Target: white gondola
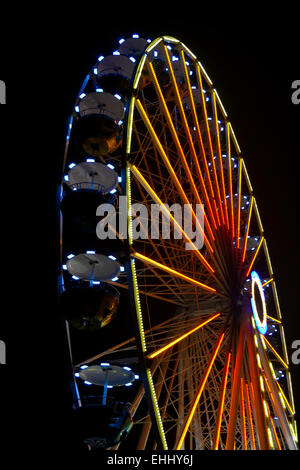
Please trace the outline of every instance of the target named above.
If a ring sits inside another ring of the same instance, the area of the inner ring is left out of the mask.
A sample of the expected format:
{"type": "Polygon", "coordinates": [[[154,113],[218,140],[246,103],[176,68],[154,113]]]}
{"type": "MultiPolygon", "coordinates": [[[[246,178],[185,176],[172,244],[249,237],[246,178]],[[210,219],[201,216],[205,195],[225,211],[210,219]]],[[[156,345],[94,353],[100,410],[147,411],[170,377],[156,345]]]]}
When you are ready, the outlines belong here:
{"type": "Polygon", "coordinates": [[[118,122],[123,119],[124,115],[124,104],[117,98],[110,93],[102,92],[91,92],[82,99],[79,104],[79,113],[81,117],[94,114],[99,115],[105,116],[111,119],[116,122],[118,122]]]}
{"type": "Polygon", "coordinates": [[[121,366],[108,364],[109,365],[93,365],[83,369],[80,369],[79,376],[83,381],[87,381],[94,385],[103,386],[107,385],[111,387],[120,386],[124,386],[129,383],[132,383],[135,379],[135,373],[131,370],[127,370],[122,367],[121,366]]]}
{"type": "Polygon", "coordinates": [[[67,183],[70,188],[74,190],[85,189],[89,189],[97,191],[100,191],[104,194],[108,193],[117,187],[118,183],[118,175],[115,171],[103,164],[98,162],[82,162],[70,169],[68,173],[68,179],[67,183]]]}
{"type": "Polygon", "coordinates": [[[120,266],[118,262],[114,260],[110,259],[106,256],[99,254],[78,254],[67,261],[66,266],[69,273],[77,278],[88,281],[92,280],[95,281],[109,281],[119,276],[120,270],[120,266]]]}

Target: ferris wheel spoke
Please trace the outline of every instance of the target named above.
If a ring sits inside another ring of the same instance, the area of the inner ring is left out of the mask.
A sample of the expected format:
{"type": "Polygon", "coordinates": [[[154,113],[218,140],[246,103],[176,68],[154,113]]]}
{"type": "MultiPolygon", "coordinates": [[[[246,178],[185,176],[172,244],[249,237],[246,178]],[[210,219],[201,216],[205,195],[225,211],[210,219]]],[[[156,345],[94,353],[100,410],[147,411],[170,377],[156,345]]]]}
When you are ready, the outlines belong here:
{"type": "Polygon", "coordinates": [[[195,397],[192,405],[187,414],[185,421],[184,427],[179,440],[176,446],[176,450],[180,450],[181,448],[187,432],[194,415],[201,396],[207,380],[211,369],[219,350],[225,334],[226,333],[222,332],[215,346],[214,351],[211,357],[203,377],[201,381],[201,384],[195,397]]]}
{"type": "Polygon", "coordinates": [[[216,422],[215,427],[213,450],[218,450],[220,437],[221,426],[223,415],[224,403],[228,377],[230,365],[231,353],[229,350],[227,353],[223,374],[222,381],[220,389],[220,395],[217,414],[216,422]]]}
{"type": "Polygon", "coordinates": [[[182,335],[168,344],[166,345],[154,352],[149,355],[148,356],[149,359],[156,357],[164,351],[165,351],[186,338],[193,333],[197,331],[211,321],[220,316],[220,313],[217,313],[210,318],[206,320],[182,335]]]}
{"type": "MultiPolygon", "coordinates": [[[[155,87],[157,93],[170,131],[171,131],[172,137],[188,177],[192,192],[198,204],[202,204],[199,193],[196,186],[195,182],[188,164],[178,136],[178,132],[175,128],[173,122],[160,86],[158,80],[151,62],[150,61],[148,65],[155,87]]],[[[211,217],[213,217],[212,214],[211,207],[202,176],[200,170],[199,171],[201,188],[204,193],[205,197],[205,202],[211,217]]],[[[207,219],[206,214],[204,214],[205,219],[205,223],[210,235],[210,238],[213,242],[214,236],[209,222],[207,219]]],[[[192,152],[193,160],[199,163],[194,149],[194,152],[192,152]]]]}
{"type": "Polygon", "coordinates": [[[218,172],[220,176],[221,181],[220,185],[222,194],[221,201],[222,205],[223,213],[225,213],[225,225],[229,231],[229,219],[228,215],[226,195],[224,175],[223,168],[222,154],[221,149],[220,139],[219,124],[218,118],[217,103],[216,92],[213,88],[211,95],[212,95],[213,113],[215,129],[216,137],[217,151],[219,170],[218,172]]]}
{"type": "MultiPolygon", "coordinates": [[[[190,202],[187,197],[171,164],[155,131],[139,99],[136,99],[135,103],[138,110],[148,130],[151,135],[159,153],[161,156],[169,172],[171,178],[175,184],[182,199],[186,204],[190,205],[190,202]]],[[[201,234],[203,234],[205,243],[208,248],[210,252],[214,252],[201,226],[198,221],[194,211],[192,211],[193,218],[201,234]]]]}
{"type": "Polygon", "coordinates": [[[254,198],[255,197],[251,196],[251,200],[249,209],[247,222],[246,225],[246,230],[244,236],[244,240],[243,247],[242,251],[241,262],[244,263],[246,254],[247,243],[251,220],[252,210],[253,206],[254,198]]]}
{"type": "MultiPolygon", "coordinates": [[[[131,171],[151,197],[153,201],[157,203],[168,219],[172,221],[173,224],[176,228],[183,236],[187,242],[191,243],[194,248],[191,253],[196,256],[200,261],[207,268],[210,273],[214,273],[214,270],[197,248],[177,221],[172,215],[170,211],[166,207],[154,190],[151,187],[140,172],[135,165],[131,165],[131,171]]],[[[213,276],[216,281],[220,284],[220,281],[213,276]]]]}
{"type": "Polygon", "coordinates": [[[264,240],[264,236],[261,236],[260,242],[259,243],[255,251],[251,261],[250,262],[246,271],[245,277],[248,277],[256,259],[259,252],[262,244],[264,240]]]}
{"type": "MultiPolygon", "coordinates": [[[[215,199],[213,199],[215,207],[219,206],[218,207],[219,213],[217,210],[217,216],[219,225],[224,225],[225,221],[222,203],[221,200],[221,195],[218,180],[215,162],[212,141],[211,133],[209,124],[208,119],[203,86],[202,81],[201,70],[198,62],[196,65],[196,72],[200,91],[202,114],[203,112],[205,130],[208,143],[208,147],[210,158],[210,163],[212,168],[214,185],[214,192],[217,196],[218,205],[215,199]]],[[[206,171],[209,176],[209,171],[206,165],[206,171]]]]}
{"type": "Polygon", "coordinates": [[[252,450],[256,450],[256,445],[254,429],[253,420],[251,409],[251,405],[249,393],[249,387],[247,383],[244,383],[245,391],[244,396],[245,394],[246,403],[246,407],[247,417],[249,424],[249,432],[250,436],[251,448],[252,450]]]}

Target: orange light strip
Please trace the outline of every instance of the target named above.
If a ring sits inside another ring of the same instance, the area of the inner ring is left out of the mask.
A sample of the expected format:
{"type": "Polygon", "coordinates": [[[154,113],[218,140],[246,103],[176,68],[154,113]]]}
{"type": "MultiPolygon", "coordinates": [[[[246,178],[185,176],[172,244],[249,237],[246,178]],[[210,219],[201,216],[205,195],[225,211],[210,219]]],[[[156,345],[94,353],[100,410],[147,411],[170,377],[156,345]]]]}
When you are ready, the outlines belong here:
{"type": "Polygon", "coordinates": [[[245,415],[244,398],[244,393],[243,382],[243,378],[241,378],[240,385],[240,406],[242,418],[242,425],[243,437],[244,449],[242,450],[247,450],[247,442],[246,423],[245,415]]]}
{"type": "Polygon", "coordinates": [[[249,277],[248,276],[251,270],[257,256],[264,239],[263,235],[262,237],[257,248],[255,252],[252,260],[250,264],[246,273],[245,277],[249,277]]]}
{"type": "Polygon", "coordinates": [[[262,334],[261,336],[262,340],[266,343],[273,353],[286,369],[290,369],[289,368],[288,364],[284,361],[274,348],[269,342],[262,334]]]}
{"type": "MultiPolygon", "coordinates": [[[[153,67],[151,62],[148,63],[149,68],[152,79],[161,104],[170,130],[177,149],[184,166],[186,172],[194,194],[198,204],[202,204],[201,200],[192,175],[180,142],[171,117],[165,100],[159,84],[153,67]]],[[[196,153],[192,143],[191,138],[189,144],[193,151],[192,152],[193,159],[197,170],[197,173],[200,178],[201,185],[204,190],[205,200],[211,218],[215,225],[214,217],[212,213],[212,209],[206,190],[204,182],[199,165],[196,153]]],[[[208,220],[206,220],[206,225],[211,236],[212,240],[215,240],[208,220]]],[[[186,121],[185,126],[189,137],[190,137],[188,126],[186,121]]],[[[186,120],[184,113],[182,109],[183,117],[186,120]]]]}
{"type": "Polygon", "coordinates": [[[156,203],[158,203],[161,207],[163,212],[171,219],[173,223],[180,231],[186,240],[191,243],[195,250],[191,250],[207,268],[211,273],[215,272],[211,265],[207,261],[204,257],[199,251],[191,240],[182,228],[181,226],[172,215],[165,206],[159,197],[151,187],[148,183],[135,165],[130,165],[131,171],[140,182],[141,184],[156,203]]]}
{"type": "Polygon", "coordinates": [[[245,383],[245,388],[246,404],[247,408],[248,416],[250,427],[251,440],[252,442],[253,450],[256,450],[256,446],[254,430],[253,422],[252,420],[251,407],[249,395],[248,385],[249,384],[245,383]]]}
{"type": "MultiPolygon", "coordinates": [[[[186,85],[188,90],[189,100],[192,112],[194,124],[196,128],[197,136],[200,148],[201,156],[204,163],[207,167],[206,157],[202,138],[197,114],[193,94],[191,88],[187,67],[185,63],[185,59],[183,50],[181,50],[180,53],[184,69],[186,85]]],[[[194,151],[193,153],[193,158],[198,177],[200,181],[204,195],[206,204],[208,207],[209,211],[215,230],[217,229],[216,221],[212,211],[210,201],[203,178],[198,159],[194,151]]],[[[212,199],[214,200],[214,195],[210,179],[208,181],[209,185],[209,189],[211,194],[212,199]]],[[[207,173],[209,174],[208,166],[207,168],[207,173]]],[[[217,210],[215,206],[215,211],[217,210]]]]}
{"type": "MultiPolygon", "coordinates": [[[[135,102],[137,108],[151,136],[165,164],[171,177],[173,180],[182,198],[186,204],[191,205],[174,170],[168,158],[150,121],[139,99],[136,99],[135,102]]],[[[192,210],[193,219],[199,228],[204,237],[205,243],[211,253],[215,252],[214,251],[210,244],[204,231],[196,217],[196,213],[192,210]]]]}
{"type": "Polygon", "coordinates": [[[205,385],[211,369],[212,367],[221,345],[222,341],[224,337],[225,333],[222,333],[218,341],[213,354],[208,365],[206,372],[204,376],[197,394],[193,404],[188,414],[188,417],[183,430],[182,434],[178,443],[176,447],[176,450],[180,450],[191,422],[193,418],[195,412],[205,385]]]}
{"type": "Polygon", "coordinates": [[[232,239],[234,239],[235,230],[234,223],[234,217],[233,200],[232,179],[232,175],[231,154],[230,133],[230,125],[228,121],[226,124],[226,143],[227,147],[228,167],[228,184],[229,188],[230,204],[230,217],[231,227],[232,239]]]}
{"type": "Polygon", "coordinates": [[[186,338],[190,335],[204,326],[216,318],[220,316],[220,313],[218,313],[206,320],[200,324],[196,327],[182,335],[165,346],[153,353],[148,356],[149,359],[154,359],[152,358],[156,357],[176,344],[186,338]]]}
{"type": "Polygon", "coordinates": [[[216,429],[216,435],[214,447],[214,450],[218,450],[220,437],[221,425],[223,412],[225,397],[225,395],[227,384],[228,375],[230,363],[231,354],[232,353],[228,352],[225,365],[224,373],[224,377],[222,385],[221,395],[219,408],[218,413],[216,429]]]}
{"type": "MultiPolygon", "coordinates": [[[[197,61],[195,65],[197,77],[200,90],[202,110],[204,115],[204,119],[209,145],[211,157],[213,170],[214,174],[214,178],[216,178],[216,171],[215,164],[213,156],[213,151],[210,132],[209,127],[207,116],[207,112],[206,108],[205,99],[203,91],[203,87],[201,73],[200,66],[197,61]]],[[[212,186],[209,169],[207,164],[206,157],[205,159],[205,168],[206,176],[210,184],[212,192],[213,191],[212,186]]],[[[213,194],[213,200],[215,208],[217,220],[218,224],[221,225],[219,215],[216,206],[215,196],[213,194]]],[[[217,185],[217,194],[220,201],[220,191],[217,185]]],[[[211,193],[214,194],[214,192],[211,193]]],[[[217,180],[216,181],[217,184],[217,180]]]]}
{"type": "Polygon", "coordinates": [[[216,292],[216,289],[206,285],[175,270],[156,261],[141,254],[142,253],[135,252],[131,255],[134,257],[152,265],[160,269],[184,280],[185,280],[190,283],[198,286],[208,291],[212,292],[216,292]]]}
{"type": "Polygon", "coordinates": [[[243,264],[245,260],[247,243],[249,231],[251,219],[252,210],[253,206],[254,198],[255,197],[251,196],[251,200],[248,217],[247,226],[244,242],[242,254],[242,262],[243,264]]]}
{"type": "Polygon", "coordinates": [[[221,186],[223,201],[222,207],[223,209],[223,213],[225,213],[225,221],[227,229],[229,230],[229,221],[228,217],[227,204],[225,188],[225,184],[223,170],[223,164],[221,151],[220,138],[219,132],[218,117],[216,98],[216,93],[213,89],[212,94],[213,111],[215,124],[217,140],[217,150],[219,165],[219,173],[221,176],[221,186]]]}
{"type": "Polygon", "coordinates": [[[243,160],[241,157],[239,160],[239,167],[238,186],[238,201],[237,220],[237,224],[236,243],[236,248],[239,249],[240,241],[239,242],[240,232],[240,220],[241,200],[241,180],[242,172],[243,160]]]}

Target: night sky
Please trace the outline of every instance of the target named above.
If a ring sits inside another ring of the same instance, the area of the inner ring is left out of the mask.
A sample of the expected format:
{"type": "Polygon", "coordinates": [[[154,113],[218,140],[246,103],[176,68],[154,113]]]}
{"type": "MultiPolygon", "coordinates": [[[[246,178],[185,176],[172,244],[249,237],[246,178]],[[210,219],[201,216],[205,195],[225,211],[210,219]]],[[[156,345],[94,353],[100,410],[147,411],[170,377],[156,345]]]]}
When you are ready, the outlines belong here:
{"type": "MultiPolygon", "coordinates": [[[[66,124],[82,81],[100,54],[105,55],[116,49],[120,38],[137,33],[142,37],[154,39],[163,34],[177,37],[193,51],[204,66],[220,96],[232,124],[245,160],[260,212],[271,256],[284,323],[289,357],[293,340],[300,339],[299,318],[300,314],[299,287],[299,159],[300,107],[291,102],[291,83],[300,77],[297,12],[275,12],[275,17],[245,10],[236,16],[216,14],[207,6],[172,9],[172,13],[161,15],[160,9],[148,3],[136,9],[121,10],[112,5],[112,11],[86,6],[73,10],[71,15],[62,17],[61,12],[47,11],[40,12],[36,21],[25,21],[20,27],[13,21],[7,37],[2,33],[1,45],[5,44],[1,60],[0,79],[7,83],[7,106],[0,106],[2,170],[5,180],[2,202],[2,231],[4,235],[2,265],[5,282],[2,299],[0,339],[7,342],[7,365],[0,368],[1,379],[6,386],[1,391],[1,410],[10,407],[6,426],[1,429],[9,441],[24,432],[33,446],[35,439],[50,438],[48,446],[60,449],[68,432],[66,404],[68,400],[67,387],[64,380],[63,341],[56,304],[56,262],[57,258],[55,194],[62,162],[66,124]],[[8,335],[5,323],[12,321],[12,334],[8,335]],[[57,424],[57,434],[54,438],[49,427],[57,424]],[[26,430],[30,419],[35,423],[34,430],[26,430]]],[[[300,408],[299,366],[291,364],[296,410],[300,408]]]]}

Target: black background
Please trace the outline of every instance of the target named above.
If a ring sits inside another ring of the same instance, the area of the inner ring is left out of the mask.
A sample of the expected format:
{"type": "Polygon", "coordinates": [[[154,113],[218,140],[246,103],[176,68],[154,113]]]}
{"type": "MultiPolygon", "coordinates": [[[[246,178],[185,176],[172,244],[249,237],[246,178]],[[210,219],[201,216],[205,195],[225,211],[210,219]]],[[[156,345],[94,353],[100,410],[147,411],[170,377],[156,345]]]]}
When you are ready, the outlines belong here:
{"type": "MultiPolygon", "coordinates": [[[[183,42],[196,54],[214,83],[231,121],[245,160],[259,208],[274,270],[285,329],[288,354],[291,359],[293,340],[300,338],[299,323],[299,149],[300,107],[291,102],[291,82],[300,78],[298,42],[298,13],[281,7],[280,11],[262,12],[258,6],[238,11],[214,11],[211,4],[170,5],[163,13],[161,5],[147,3],[120,8],[114,3],[111,7],[89,3],[66,10],[50,8],[20,11],[7,17],[8,28],[1,31],[1,50],[0,79],[7,82],[7,104],[0,107],[1,129],[1,170],[2,177],[1,224],[2,240],[1,244],[2,298],[0,339],[7,341],[7,365],[0,366],[1,382],[1,409],[6,417],[1,427],[3,438],[15,449],[21,447],[33,458],[41,447],[54,456],[65,447],[70,426],[68,420],[69,398],[63,358],[63,341],[56,301],[57,222],[56,213],[56,189],[60,174],[67,121],[83,79],[100,54],[106,55],[117,48],[119,39],[137,33],[142,37],[154,39],[163,34],[175,36],[183,42]],[[6,323],[10,323],[10,334],[6,323]]],[[[291,364],[296,410],[300,407],[299,366],[291,364]]]]}

